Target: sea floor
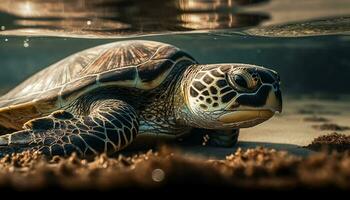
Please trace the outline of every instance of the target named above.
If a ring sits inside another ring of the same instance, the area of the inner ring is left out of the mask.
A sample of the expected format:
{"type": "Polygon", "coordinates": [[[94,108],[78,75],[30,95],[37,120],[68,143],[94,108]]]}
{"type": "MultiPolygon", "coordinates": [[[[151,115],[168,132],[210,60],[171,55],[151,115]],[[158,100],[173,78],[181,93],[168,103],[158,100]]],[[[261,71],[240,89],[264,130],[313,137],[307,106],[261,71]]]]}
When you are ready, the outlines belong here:
{"type": "Polygon", "coordinates": [[[279,150],[284,150],[296,155],[302,156],[306,156],[314,152],[304,147],[308,145],[316,138],[322,135],[326,135],[335,132],[346,135],[350,135],[350,102],[347,98],[331,99],[309,98],[296,98],[290,97],[284,99],[284,109],[281,114],[277,114],[269,120],[261,124],[251,128],[241,129],[238,144],[232,148],[221,148],[204,146],[184,147],[186,152],[202,155],[206,157],[220,158],[224,158],[239,148],[245,149],[258,147],[257,146],[279,150]]]}
{"type": "Polygon", "coordinates": [[[350,106],[345,99],[331,100],[285,98],[284,111],[266,122],[255,127],[242,130],[238,144],[232,148],[220,148],[204,146],[189,146],[165,147],[152,151],[112,156],[100,155],[91,160],[81,159],[74,155],[68,158],[55,157],[48,159],[34,152],[26,152],[5,157],[0,159],[0,189],[29,190],[47,189],[82,190],[115,190],[135,188],[143,189],[187,187],[186,185],[197,185],[218,189],[228,188],[233,189],[335,189],[345,190],[350,187],[350,151],[339,152],[314,151],[304,147],[313,142],[315,138],[335,132],[341,134],[343,139],[337,136],[328,137],[327,143],[341,146],[343,141],[347,143],[341,147],[350,147],[350,132],[349,128],[350,116],[350,106]]]}

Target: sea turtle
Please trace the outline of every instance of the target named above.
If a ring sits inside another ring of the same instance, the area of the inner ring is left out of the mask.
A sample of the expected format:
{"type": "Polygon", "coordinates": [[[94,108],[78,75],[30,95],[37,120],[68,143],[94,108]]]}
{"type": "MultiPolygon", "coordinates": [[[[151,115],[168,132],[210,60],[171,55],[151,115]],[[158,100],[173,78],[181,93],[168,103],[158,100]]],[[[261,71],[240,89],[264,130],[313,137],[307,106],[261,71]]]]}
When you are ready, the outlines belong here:
{"type": "Polygon", "coordinates": [[[274,71],[266,68],[247,64],[199,64],[193,57],[176,47],[161,42],[137,40],[110,43],[81,51],[62,60],[37,73],[0,98],[0,123],[3,127],[17,131],[0,136],[0,153],[20,152],[26,150],[35,150],[49,156],[57,155],[66,156],[74,152],[83,157],[91,156],[104,152],[110,154],[120,151],[134,142],[142,145],[148,138],[180,138],[190,133],[201,132],[206,134],[205,141],[209,144],[225,146],[233,145],[237,140],[239,128],[251,127],[267,120],[282,109],[282,100],[279,86],[280,82],[278,74],[274,71]]]}

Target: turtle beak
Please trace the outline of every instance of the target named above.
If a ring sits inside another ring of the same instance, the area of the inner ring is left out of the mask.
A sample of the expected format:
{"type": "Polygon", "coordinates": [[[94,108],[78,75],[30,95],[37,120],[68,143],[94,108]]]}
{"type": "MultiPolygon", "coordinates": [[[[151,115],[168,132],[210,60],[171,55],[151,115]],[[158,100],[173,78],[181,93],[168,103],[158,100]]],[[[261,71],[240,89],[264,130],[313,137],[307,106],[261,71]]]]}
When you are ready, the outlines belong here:
{"type": "Polygon", "coordinates": [[[279,89],[275,90],[275,89],[270,91],[268,96],[266,100],[266,103],[264,107],[265,107],[271,110],[271,111],[281,113],[282,111],[282,95],[280,90],[279,89]]]}
{"type": "Polygon", "coordinates": [[[269,71],[272,71],[273,75],[275,78],[275,82],[272,83],[272,88],[273,88],[270,92],[266,102],[266,106],[270,106],[270,107],[275,109],[275,112],[281,113],[282,111],[283,104],[282,97],[282,93],[280,89],[280,83],[281,85],[280,78],[277,72],[271,70],[269,71]]]}

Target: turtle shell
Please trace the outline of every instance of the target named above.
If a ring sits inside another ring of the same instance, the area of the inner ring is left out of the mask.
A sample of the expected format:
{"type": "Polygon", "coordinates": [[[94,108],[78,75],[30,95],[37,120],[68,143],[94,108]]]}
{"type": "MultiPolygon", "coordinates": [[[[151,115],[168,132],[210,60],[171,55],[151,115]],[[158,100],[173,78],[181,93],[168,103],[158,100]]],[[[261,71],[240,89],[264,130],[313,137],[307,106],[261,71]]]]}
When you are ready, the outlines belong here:
{"type": "Polygon", "coordinates": [[[192,62],[196,62],[192,57],[179,49],[171,45],[159,42],[138,40],[124,41],[106,44],[82,51],[66,58],[48,67],[34,75],[0,98],[0,124],[6,127],[19,129],[27,120],[45,115],[63,107],[79,96],[89,91],[97,88],[111,85],[136,88],[147,90],[155,88],[160,85],[177,63],[182,60],[188,60],[192,62]]]}

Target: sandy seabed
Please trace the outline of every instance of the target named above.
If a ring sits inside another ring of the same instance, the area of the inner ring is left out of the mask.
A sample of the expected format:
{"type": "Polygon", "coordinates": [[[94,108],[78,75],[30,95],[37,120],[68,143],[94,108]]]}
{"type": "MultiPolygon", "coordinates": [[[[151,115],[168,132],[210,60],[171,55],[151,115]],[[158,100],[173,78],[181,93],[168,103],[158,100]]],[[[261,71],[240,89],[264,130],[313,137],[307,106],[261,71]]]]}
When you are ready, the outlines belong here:
{"type": "Polygon", "coordinates": [[[75,154],[68,158],[55,157],[48,159],[38,153],[28,152],[4,156],[0,161],[0,189],[8,189],[26,191],[45,189],[84,190],[113,190],[133,188],[148,189],[183,187],[190,185],[207,186],[211,188],[256,189],[321,189],[328,188],[346,190],[350,187],[350,132],[349,128],[350,116],[350,105],[345,101],[296,101],[287,99],[285,112],[262,124],[252,128],[242,130],[240,135],[238,144],[232,148],[217,148],[204,146],[182,147],[163,147],[155,151],[113,156],[100,155],[91,160],[80,159],[75,154]]]}
{"type": "Polygon", "coordinates": [[[68,190],[86,189],[105,190],[135,188],[151,189],[183,185],[203,185],[216,188],[269,189],[287,189],[310,188],[318,189],[325,188],[345,189],[350,188],[350,153],[319,153],[306,157],[295,156],[283,151],[279,151],[259,147],[254,149],[238,150],[224,159],[215,160],[185,155],[178,150],[163,148],[158,152],[151,151],[129,157],[120,156],[113,158],[101,155],[90,161],[79,159],[75,154],[68,158],[55,157],[49,160],[36,153],[26,152],[2,158],[0,162],[0,187],[18,190],[32,190],[56,188],[68,190]]]}

